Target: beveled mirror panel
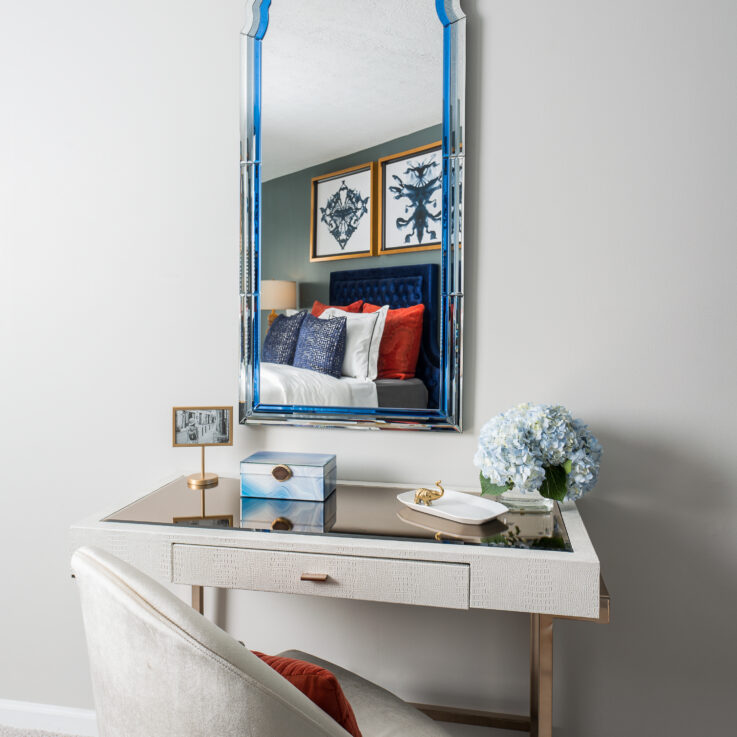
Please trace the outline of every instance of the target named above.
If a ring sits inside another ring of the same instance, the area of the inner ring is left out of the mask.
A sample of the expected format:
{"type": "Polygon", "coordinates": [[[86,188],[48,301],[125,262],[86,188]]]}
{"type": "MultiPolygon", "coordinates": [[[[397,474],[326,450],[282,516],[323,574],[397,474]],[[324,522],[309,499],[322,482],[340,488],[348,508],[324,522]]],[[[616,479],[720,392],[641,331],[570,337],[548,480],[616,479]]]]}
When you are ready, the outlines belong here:
{"type": "Polygon", "coordinates": [[[241,324],[240,422],[268,422],[396,429],[456,429],[461,428],[462,262],[462,203],[465,60],[465,19],[458,0],[256,0],[249,4],[249,18],[243,33],[241,324]]]}

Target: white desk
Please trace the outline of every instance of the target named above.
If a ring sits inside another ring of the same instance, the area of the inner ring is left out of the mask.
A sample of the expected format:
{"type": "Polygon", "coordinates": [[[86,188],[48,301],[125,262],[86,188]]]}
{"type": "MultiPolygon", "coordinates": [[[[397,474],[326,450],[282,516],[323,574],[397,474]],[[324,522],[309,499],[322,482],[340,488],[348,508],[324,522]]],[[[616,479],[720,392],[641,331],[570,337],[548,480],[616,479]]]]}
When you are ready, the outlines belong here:
{"type": "MultiPolygon", "coordinates": [[[[369,530],[382,524],[383,536],[340,534],[341,511],[335,530],[324,534],[279,533],[172,525],[173,517],[200,516],[199,492],[188,491],[181,478],[115,513],[94,515],[71,527],[72,546],[91,545],[105,549],[153,577],[193,587],[193,606],[202,610],[202,586],[290,593],[459,609],[483,609],[521,612],[531,614],[531,707],[529,717],[418,705],[435,719],[526,731],[537,737],[552,737],[552,654],[554,617],[606,622],[609,618],[609,596],[601,581],[599,561],[574,503],[560,504],[560,517],[567,550],[527,549],[454,543],[462,539],[445,533],[426,540],[403,535],[428,534],[408,527],[392,507],[396,493],[410,487],[340,482],[338,490],[354,518],[369,530]]],[[[220,486],[207,491],[207,515],[233,518],[238,525],[238,479],[221,479],[220,486]]],[[[527,515],[522,524],[534,522],[533,515],[527,515]]]]}

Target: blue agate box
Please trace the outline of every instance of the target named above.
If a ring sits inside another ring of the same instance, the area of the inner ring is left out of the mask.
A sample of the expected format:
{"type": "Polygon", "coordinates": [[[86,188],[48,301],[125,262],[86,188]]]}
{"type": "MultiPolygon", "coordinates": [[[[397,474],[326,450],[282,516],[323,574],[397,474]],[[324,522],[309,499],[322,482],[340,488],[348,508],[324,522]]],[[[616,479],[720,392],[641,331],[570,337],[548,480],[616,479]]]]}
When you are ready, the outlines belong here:
{"type": "Polygon", "coordinates": [[[335,491],[337,483],[336,455],[304,453],[294,453],[261,451],[253,454],[240,463],[241,497],[256,497],[264,499],[277,499],[301,501],[323,502],[335,491]]]}
{"type": "Polygon", "coordinates": [[[287,499],[248,497],[241,497],[241,528],[261,531],[278,530],[315,533],[328,532],[334,525],[336,518],[336,496],[334,492],[324,501],[317,502],[309,501],[298,501],[287,499]]]}

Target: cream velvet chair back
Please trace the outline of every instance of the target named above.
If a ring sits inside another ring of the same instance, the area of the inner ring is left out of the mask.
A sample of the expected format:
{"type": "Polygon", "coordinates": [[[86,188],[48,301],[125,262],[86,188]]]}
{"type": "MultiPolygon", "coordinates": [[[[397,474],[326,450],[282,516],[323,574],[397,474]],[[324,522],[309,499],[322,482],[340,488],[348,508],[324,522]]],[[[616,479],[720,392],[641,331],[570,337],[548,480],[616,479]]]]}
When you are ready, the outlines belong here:
{"type": "Polygon", "coordinates": [[[345,737],[348,733],[303,694],[252,653],[153,580],[113,556],[94,548],[81,548],[73,554],[72,569],[80,591],[100,737],[345,737]]]}

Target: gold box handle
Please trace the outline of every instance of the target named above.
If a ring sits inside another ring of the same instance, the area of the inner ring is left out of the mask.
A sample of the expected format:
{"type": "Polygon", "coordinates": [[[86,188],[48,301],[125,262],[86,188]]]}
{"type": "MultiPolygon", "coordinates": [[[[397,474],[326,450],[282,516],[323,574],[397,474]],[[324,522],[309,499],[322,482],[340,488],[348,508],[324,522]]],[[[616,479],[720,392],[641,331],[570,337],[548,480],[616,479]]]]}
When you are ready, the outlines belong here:
{"type": "Polygon", "coordinates": [[[271,473],[274,478],[278,481],[282,482],[286,481],[292,477],[293,473],[290,467],[284,464],[280,464],[273,467],[271,473]]]}
{"type": "Polygon", "coordinates": [[[303,581],[324,582],[329,578],[328,574],[322,573],[302,573],[300,579],[303,581]]]}
{"type": "Polygon", "coordinates": [[[271,530],[285,530],[287,531],[293,529],[293,523],[287,518],[283,517],[279,517],[274,519],[271,525],[271,530]]]}

